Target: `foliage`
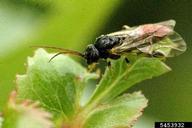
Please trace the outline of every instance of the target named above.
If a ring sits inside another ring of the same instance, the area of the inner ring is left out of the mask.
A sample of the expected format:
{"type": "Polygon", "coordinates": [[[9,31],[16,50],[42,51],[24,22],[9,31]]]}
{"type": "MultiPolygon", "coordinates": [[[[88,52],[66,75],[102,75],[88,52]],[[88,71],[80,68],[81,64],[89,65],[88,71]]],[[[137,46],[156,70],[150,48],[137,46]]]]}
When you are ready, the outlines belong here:
{"type": "Polygon", "coordinates": [[[49,54],[42,49],[38,49],[35,53],[34,57],[28,57],[28,63],[27,70],[25,75],[17,75],[17,100],[12,97],[7,106],[3,114],[4,121],[3,122],[3,128],[7,128],[11,126],[17,128],[21,128],[26,125],[26,121],[33,123],[30,128],[36,127],[39,122],[39,127],[44,127],[46,128],[54,124],[55,127],[84,128],[98,128],[131,127],[137,119],[142,113],[143,109],[147,106],[147,99],[139,92],[135,92],[131,94],[121,94],[126,90],[137,83],[142,81],[162,74],[167,72],[171,69],[158,59],[143,57],[131,60],[131,64],[127,64],[123,58],[112,62],[112,67],[107,68],[99,83],[96,87],[90,99],[83,101],[87,104],[82,105],[81,102],[82,97],[86,92],[83,90],[89,85],[89,81],[98,78],[98,74],[88,72],[86,69],[66,55],[62,55],[54,59],[54,61],[48,62],[50,58],[54,54],[49,54]],[[34,107],[37,101],[41,107],[34,107]],[[52,116],[53,116],[53,121],[46,119],[52,116]],[[31,103],[25,103],[28,98],[31,103]]]}
{"type": "Polygon", "coordinates": [[[27,100],[25,100],[21,103],[17,103],[16,100],[16,93],[17,92],[13,91],[10,96],[8,104],[4,113],[4,117],[3,126],[2,128],[39,128],[52,128],[53,126],[53,124],[51,120],[51,114],[45,111],[38,107],[38,103],[36,102],[32,103],[31,101],[27,100]]]}

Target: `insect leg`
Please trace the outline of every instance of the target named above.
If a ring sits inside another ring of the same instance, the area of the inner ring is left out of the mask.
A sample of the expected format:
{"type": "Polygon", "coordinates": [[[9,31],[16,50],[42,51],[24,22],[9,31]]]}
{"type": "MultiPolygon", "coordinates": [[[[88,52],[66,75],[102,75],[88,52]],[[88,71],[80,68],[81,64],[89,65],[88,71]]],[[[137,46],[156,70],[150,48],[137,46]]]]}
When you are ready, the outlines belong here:
{"type": "Polygon", "coordinates": [[[98,79],[101,75],[101,70],[99,68],[96,70],[96,74],[98,75],[98,79]]]}
{"type": "Polygon", "coordinates": [[[110,73],[112,73],[112,69],[111,62],[110,60],[107,60],[107,66],[109,70],[110,73]]]}
{"type": "Polygon", "coordinates": [[[111,61],[108,61],[107,64],[108,67],[111,67],[111,61]]]}
{"type": "Polygon", "coordinates": [[[125,58],[126,63],[129,64],[130,62],[128,58],[125,58]]]}
{"type": "Polygon", "coordinates": [[[91,63],[93,64],[88,65],[88,72],[92,72],[96,67],[96,63],[91,63]]]}

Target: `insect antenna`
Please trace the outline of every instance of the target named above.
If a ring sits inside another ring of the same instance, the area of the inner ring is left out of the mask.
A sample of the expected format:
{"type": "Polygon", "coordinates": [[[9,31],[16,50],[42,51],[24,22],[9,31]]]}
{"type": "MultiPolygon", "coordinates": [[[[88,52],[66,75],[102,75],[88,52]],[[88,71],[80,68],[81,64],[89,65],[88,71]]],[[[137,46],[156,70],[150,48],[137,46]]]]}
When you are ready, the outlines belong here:
{"type": "Polygon", "coordinates": [[[72,55],[79,56],[85,59],[85,58],[84,54],[81,53],[77,51],[68,49],[61,48],[52,46],[32,46],[30,47],[37,48],[44,48],[57,50],[61,51],[59,52],[52,57],[51,58],[49,61],[49,62],[59,55],[62,54],[68,54],[72,55]]]}

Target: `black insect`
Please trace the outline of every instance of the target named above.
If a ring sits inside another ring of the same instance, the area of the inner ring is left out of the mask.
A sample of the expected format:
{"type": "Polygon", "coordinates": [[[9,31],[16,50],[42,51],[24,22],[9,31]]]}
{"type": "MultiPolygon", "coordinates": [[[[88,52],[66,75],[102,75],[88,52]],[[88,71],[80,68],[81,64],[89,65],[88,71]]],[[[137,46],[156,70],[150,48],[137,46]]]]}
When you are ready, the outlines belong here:
{"type": "MultiPolygon", "coordinates": [[[[55,47],[43,46],[38,46],[36,47],[49,48],[59,50],[60,50],[60,52],[53,56],[50,60],[50,61],[57,56],[61,54],[69,54],[76,55],[82,57],[86,60],[88,65],[95,63],[96,63],[101,59],[117,59],[121,57],[124,53],[130,53],[143,54],[155,57],[173,57],[178,55],[182,53],[186,50],[186,44],[182,37],[177,33],[174,31],[175,21],[173,20],[169,20],[167,21],[151,24],[147,24],[141,25],[134,27],[123,26],[124,29],[119,31],[100,36],[96,40],[93,44],[88,45],[84,52],[82,53],[81,53],[77,51],[60,48],[55,47]]],[[[126,59],[124,59],[128,62],[130,61],[126,59]]]]}

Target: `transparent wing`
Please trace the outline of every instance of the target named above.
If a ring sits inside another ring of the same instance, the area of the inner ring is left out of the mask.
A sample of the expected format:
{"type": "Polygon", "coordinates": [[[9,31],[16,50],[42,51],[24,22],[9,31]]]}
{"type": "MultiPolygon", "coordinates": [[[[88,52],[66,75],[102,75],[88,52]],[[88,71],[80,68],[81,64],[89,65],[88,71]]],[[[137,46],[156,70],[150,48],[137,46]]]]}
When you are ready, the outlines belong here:
{"type": "Polygon", "coordinates": [[[156,24],[157,24],[169,27],[173,29],[175,27],[176,23],[176,21],[172,19],[171,20],[161,21],[163,22],[155,23],[156,24]]]}
{"type": "Polygon", "coordinates": [[[133,52],[134,49],[134,52],[140,51],[146,53],[147,53],[149,52],[143,49],[149,49],[146,47],[150,45],[150,41],[152,37],[152,36],[145,38],[141,39],[143,38],[135,38],[132,36],[128,36],[122,41],[123,42],[119,44],[121,45],[118,45],[113,48],[112,48],[111,52],[114,54],[118,54],[130,52],[133,52]],[[141,50],[142,49],[144,50],[141,50]]]}
{"type": "Polygon", "coordinates": [[[186,51],[187,48],[186,44],[184,40],[178,33],[174,32],[172,34],[167,36],[158,42],[154,44],[153,45],[153,51],[155,51],[161,53],[166,57],[173,57],[181,54],[186,51]]]}
{"type": "Polygon", "coordinates": [[[128,42],[132,40],[129,40],[127,43],[126,41],[124,42],[119,46],[114,47],[111,51],[114,54],[119,54],[126,53],[137,52],[141,51],[140,52],[148,54],[157,53],[161,53],[163,56],[168,57],[173,57],[181,54],[186,51],[186,44],[184,40],[178,33],[174,32],[172,34],[165,37],[150,44],[150,41],[145,39],[131,43],[128,42]]]}
{"type": "MultiPolygon", "coordinates": [[[[107,34],[109,36],[119,36],[117,37],[121,36],[120,37],[122,36],[133,35],[137,33],[134,33],[138,31],[134,31],[138,26],[132,26],[134,27],[130,27],[128,28],[127,26],[127,29],[125,29],[115,32],[107,34]]],[[[176,22],[176,21],[171,19],[171,20],[164,21],[157,23],[151,23],[153,24],[166,26],[172,29],[174,29],[176,22]]],[[[141,26],[143,25],[138,25],[141,26]]],[[[145,25],[147,25],[146,23],[145,25]]]]}

